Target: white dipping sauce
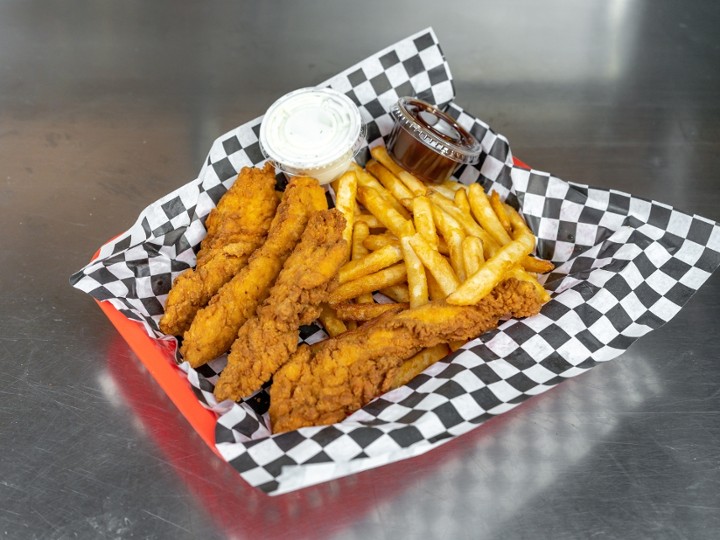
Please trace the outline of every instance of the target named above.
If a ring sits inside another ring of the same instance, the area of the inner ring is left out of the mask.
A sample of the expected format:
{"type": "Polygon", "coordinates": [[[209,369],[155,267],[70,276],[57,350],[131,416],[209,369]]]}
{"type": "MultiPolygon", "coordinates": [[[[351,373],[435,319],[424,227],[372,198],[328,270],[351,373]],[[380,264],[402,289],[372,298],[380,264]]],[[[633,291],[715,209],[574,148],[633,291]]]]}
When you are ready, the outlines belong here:
{"type": "Polygon", "coordinates": [[[355,104],[345,95],[330,89],[304,88],[287,94],[276,101],[267,111],[261,125],[260,142],[263,154],[288,176],[304,175],[314,177],[322,184],[329,183],[347,170],[362,141],[362,123],[360,113],[355,104]]]}

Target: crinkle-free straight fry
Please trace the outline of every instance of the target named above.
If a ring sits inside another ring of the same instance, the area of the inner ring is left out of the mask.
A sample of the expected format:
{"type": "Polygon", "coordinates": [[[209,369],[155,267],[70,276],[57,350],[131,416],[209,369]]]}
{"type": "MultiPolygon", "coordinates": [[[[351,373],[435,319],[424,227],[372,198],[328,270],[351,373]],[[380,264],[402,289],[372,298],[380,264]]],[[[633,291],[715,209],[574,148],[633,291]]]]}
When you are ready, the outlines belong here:
{"type": "Polygon", "coordinates": [[[355,280],[347,282],[341,285],[331,293],[329,302],[332,305],[355,298],[362,294],[369,293],[392,285],[396,285],[402,283],[406,280],[406,271],[404,263],[398,263],[394,265],[379,271],[373,274],[367,275],[355,280]]]}
{"type": "Polygon", "coordinates": [[[385,229],[385,227],[376,217],[371,214],[361,213],[355,214],[355,222],[363,222],[371,229],[385,229]]]}
{"type": "Polygon", "coordinates": [[[446,259],[431,247],[420,234],[416,233],[410,240],[410,244],[416,254],[430,273],[435,279],[445,295],[449,295],[457,289],[460,283],[451,266],[446,259]]]}
{"type": "Polygon", "coordinates": [[[498,219],[505,230],[510,234],[512,229],[504,204],[500,198],[498,191],[493,191],[490,195],[490,204],[498,219]]]}
{"type": "Polygon", "coordinates": [[[417,232],[421,234],[430,245],[437,248],[438,244],[438,239],[431,202],[426,196],[418,196],[413,199],[413,221],[417,232]]]}
{"type": "Polygon", "coordinates": [[[480,184],[476,183],[470,186],[468,196],[469,202],[474,216],[482,226],[501,246],[510,242],[511,238],[501,223],[493,209],[485,192],[480,184]]]}
{"type": "Polygon", "coordinates": [[[522,229],[514,228],[514,240],[502,247],[497,253],[487,260],[480,270],[470,277],[451,294],[447,297],[447,303],[455,305],[469,305],[476,304],[492,291],[503,279],[505,274],[515,265],[520,264],[523,258],[533,250],[535,242],[535,238],[527,228],[522,229]]]}
{"type": "Polygon", "coordinates": [[[398,238],[391,234],[385,233],[386,234],[372,235],[368,235],[363,241],[363,246],[370,251],[374,251],[380,249],[389,245],[400,246],[398,238]]]}
{"type": "MultiPolygon", "coordinates": [[[[367,255],[370,251],[365,247],[364,243],[369,235],[369,228],[366,222],[357,222],[353,232],[353,242],[351,250],[351,259],[356,260],[360,259],[367,255]]],[[[363,303],[373,303],[372,293],[368,293],[359,296],[356,301],[363,303]]]]}
{"type": "Polygon", "coordinates": [[[398,303],[409,303],[410,299],[408,288],[406,284],[399,284],[396,285],[385,287],[379,290],[379,292],[398,303]]]}
{"type": "Polygon", "coordinates": [[[358,259],[368,254],[368,250],[365,246],[364,243],[369,234],[369,226],[364,222],[359,222],[355,223],[351,249],[351,259],[358,259]]]}
{"type": "Polygon", "coordinates": [[[542,274],[552,271],[555,267],[553,263],[549,261],[542,259],[537,258],[530,256],[528,256],[523,259],[522,264],[523,267],[526,271],[535,273],[542,274]]]}
{"type": "Polygon", "coordinates": [[[377,146],[371,149],[371,154],[375,160],[379,162],[401,180],[414,196],[420,196],[427,194],[427,188],[425,184],[410,173],[398,165],[390,156],[384,146],[377,146]]]}
{"type": "Polygon", "coordinates": [[[412,203],[407,203],[403,201],[411,201],[413,195],[409,189],[391,172],[382,165],[376,161],[371,160],[364,166],[393,196],[396,199],[408,210],[412,211],[412,203]]]}
{"type": "Polygon", "coordinates": [[[497,250],[498,246],[497,241],[476,222],[469,216],[463,213],[460,209],[455,206],[453,202],[437,192],[430,195],[431,201],[437,205],[460,224],[467,234],[480,238],[483,243],[484,250],[490,254],[497,250]]]}
{"type": "MultiPolygon", "coordinates": [[[[511,241],[511,237],[506,230],[492,205],[491,200],[486,194],[479,184],[473,184],[469,190],[469,197],[470,205],[476,218],[481,224],[493,237],[497,241],[502,245],[506,244],[511,241]]],[[[551,271],[554,267],[551,262],[539,260],[526,255],[521,262],[521,263],[526,270],[531,272],[544,273],[551,271]]],[[[507,207],[503,204],[502,206],[505,211],[503,213],[509,222],[511,221],[507,207]]]]}
{"type": "Polygon", "coordinates": [[[390,388],[397,388],[408,383],[425,370],[432,365],[449,354],[451,349],[445,344],[442,343],[422,350],[418,353],[405,361],[393,372],[393,381],[390,388]]]}
{"type": "Polygon", "coordinates": [[[343,238],[346,242],[348,250],[348,259],[350,256],[350,251],[352,244],[352,237],[354,225],[354,219],[356,203],[357,185],[357,178],[354,171],[348,171],[341,176],[337,181],[336,197],[335,206],[345,218],[345,227],[343,233],[343,238]]]}
{"type": "Polygon", "coordinates": [[[458,189],[455,193],[454,200],[455,204],[463,213],[467,215],[471,215],[471,211],[466,191],[465,189],[458,189]]]}
{"type": "Polygon", "coordinates": [[[444,300],[447,296],[439,285],[437,281],[430,272],[426,272],[426,274],[428,285],[429,297],[431,301],[435,301],[444,300]]]}
{"type": "Polygon", "coordinates": [[[348,262],[340,268],[338,275],[339,283],[342,284],[376,272],[403,260],[403,252],[398,246],[388,245],[378,250],[371,252],[361,258],[355,259],[348,262]]]}
{"type": "Polygon", "coordinates": [[[433,217],[436,225],[446,242],[450,259],[450,263],[458,278],[461,282],[465,280],[466,274],[464,266],[464,259],[462,247],[462,242],[465,235],[462,229],[453,218],[447,215],[443,210],[436,206],[432,206],[433,217]]]}
{"type": "MultiPolygon", "coordinates": [[[[443,196],[450,201],[454,200],[454,196],[455,190],[451,189],[444,185],[440,184],[436,184],[432,186],[431,191],[443,196]]],[[[456,184],[456,181],[451,183],[456,184]]]]}
{"type": "Polygon", "coordinates": [[[462,240],[462,249],[464,266],[468,277],[476,273],[484,262],[483,249],[481,241],[477,237],[467,236],[462,240]]]}
{"type": "Polygon", "coordinates": [[[394,196],[389,192],[385,188],[375,177],[355,163],[351,164],[351,169],[356,173],[358,181],[358,185],[367,188],[371,188],[377,191],[378,195],[384,199],[386,203],[393,207],[400,215],[407,219],[410,219],[410,214],[394,196]]]}
{"type": "Polygon", "coordinates": [[[328,336],[334,337],[347,331],[348,330],[345,324],[336,314],[335,310],[327,304],[322,304],[320,313],[318,319],[328,336]]]}
{"type": "Polygon", "coordinates": [[[395,235],[401,237],[405,228],[406,223],[413,223],[404,217],[382,197],[376,189],[363,186],[358,187],[358,198],[368,211],[369,211],[395,235]]]}
{"type": "Polygon", "coordinates": [[[404,261],[406,266],[408,289],[410,296],[410,307],[418,307],[427,303],[429,299],[428,287],[425,270],[421,261],[414,251],[410,243],[411,236],[407,235],[401,238],[401,247],[404,261]]]}

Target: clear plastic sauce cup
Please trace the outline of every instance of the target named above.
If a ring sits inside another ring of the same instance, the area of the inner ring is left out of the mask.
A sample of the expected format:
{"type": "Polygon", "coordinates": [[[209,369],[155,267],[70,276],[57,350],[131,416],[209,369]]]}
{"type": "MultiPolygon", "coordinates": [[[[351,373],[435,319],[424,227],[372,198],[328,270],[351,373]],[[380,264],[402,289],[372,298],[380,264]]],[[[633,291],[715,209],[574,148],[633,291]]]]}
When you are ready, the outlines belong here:
{"type": "Polygon", "coordinates": [[[477,164],[481,154],[481,146],[474,136],[465,129],[454,119],[436,107],[421,100],[409,97],[405,97],[400,99],[392,109],[391,114],[395,122],[387,144],[389,154],[400,166],[427,183],[440,183],[450,178],[461,164],[477,164]]]}
{"type": "Polygon", "coordinates": [[[364,126],[357,106],[345,94],[326,88],[302,88],[285,95],[270,106],[263,119],[260,131],[260,143],[263,154],[288,177],[303,175],[314,177],[322,184],[327,184],[346,171],[364,142],[364,126]]]}

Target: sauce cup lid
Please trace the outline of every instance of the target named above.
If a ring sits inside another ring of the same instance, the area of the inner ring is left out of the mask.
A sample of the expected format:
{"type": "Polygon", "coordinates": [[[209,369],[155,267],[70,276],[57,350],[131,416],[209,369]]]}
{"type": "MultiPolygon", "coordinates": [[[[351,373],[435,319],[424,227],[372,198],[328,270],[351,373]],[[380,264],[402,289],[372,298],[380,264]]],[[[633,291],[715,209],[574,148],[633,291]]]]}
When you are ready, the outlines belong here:
{"type": "Polygon", "coordinates": [[[414,138],[436,152],[462,164],[474,164],[478,162],[482,151],[481,145],[471,133],[460,125],[456,120],[433,105],[412,97],[403,97],[391,108],[391,113],[397,124],[410,134],[414,138]]]}
{"type": "Polygon", "coordinates": [[[361,116],[357,106],[344,94],[328,88],[302,88],[282,96],[269,107],[262,121],[259,139],[262,152],[269,159],[282,171],[293,175],[302,174],[312,175],[312,172],[336,166],[338,161],[346,158],[351,159],[361,147],[364,137],[361,116]]]}

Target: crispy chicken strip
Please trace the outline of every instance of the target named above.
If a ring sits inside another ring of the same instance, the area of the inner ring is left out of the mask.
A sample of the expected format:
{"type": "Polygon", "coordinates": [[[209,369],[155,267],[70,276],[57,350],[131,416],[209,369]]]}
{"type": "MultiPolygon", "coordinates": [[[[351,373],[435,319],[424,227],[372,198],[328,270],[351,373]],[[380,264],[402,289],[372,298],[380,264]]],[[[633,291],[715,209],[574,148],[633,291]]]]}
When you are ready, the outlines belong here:
{"type": "Polygon", "coordinates": [[[264,240],[276,210],[279,200],[275,192],[276,179],[274,165],[268,161],[262,169],[255,167],[244,167],[240,172],[236,181],[220,200],[217,206],[208,216],[205,223],[207,233],[201,244],[196,263],[201,266],[215,255],[215,250],[236,242],[256,242],[258,238],[256,223],[264,224],[259,240],[264,240]]]}
{"type": "Polygon", "coordinates": [[[258,304],[266,298],[285,261],[293,250],[313,213],[327,208],[324,190],[314,178],[297,177],[290,181],[270,227],[266,242],[252,254],[246,266],[218,291],[207,306],[198,312],[189,329],[185,332],[181,352],[185,360],[196,368],[228,351],[236,337],[241,326],[254,314],[258,304]]]}
{"type": "Polygon", "coordinates": [[[250,256],[264,241],[276,210],[278,202],[275,192],[275,178],[273,166],[269,164],[263,169],[246,167],[242,169],[235,182],[220,200],[216,208],[211,211],[206,221],[207,235],[201,244],[195,269],[188,269],[177,277],[168,295],[163,317],[160,321],[160,329],[167,334],[180,336],[188,329],[198,310],[205,306],[217,291],[245,266],[250,256]]]}
{"type": "Polygon", "coordinates": [[[241,328],[228,357],[228,363],[222,372],[214,391],[217,400],[231,399],[236,400],[250,395],[261,388],[288,359],[298,346],[298,330],[301,325],[308,324],[317,318],[321,310],[320,304],[327,300],[330,290],[337,285],[337,271],[347,258],[347,243],[343,238],[345,219],[338,210],[327,210],[315,214],[311,217],[298,245],[287,260],[267,298],[257,311],[241,328]]]}
{"type": "Polygon", "coordinates": [[[405,360],[423,348],[456,340],[467,340],[496,327],[501,317],[523,317],[537,313],[543,301],[531,283],[509,278],[476,305],[468,306],[456,306],[437,301],[395,314],[389,313],[367,323],[355,331],[351,331],[326,341],[312,353],[304,344],[275,375],[270,391],[270,414],[273,432],[278,433],[306,426],[330,424],[340,421],[392,387],[396,372],[405,360]]]}

